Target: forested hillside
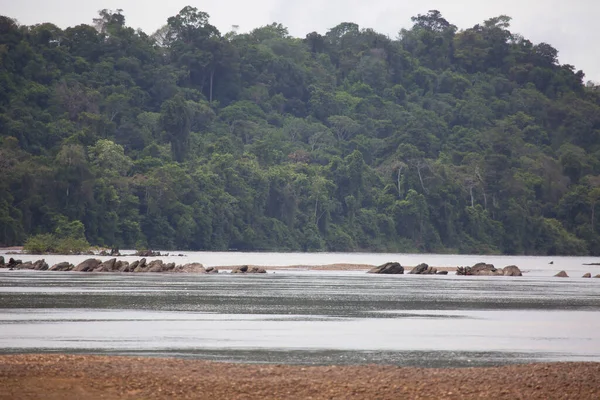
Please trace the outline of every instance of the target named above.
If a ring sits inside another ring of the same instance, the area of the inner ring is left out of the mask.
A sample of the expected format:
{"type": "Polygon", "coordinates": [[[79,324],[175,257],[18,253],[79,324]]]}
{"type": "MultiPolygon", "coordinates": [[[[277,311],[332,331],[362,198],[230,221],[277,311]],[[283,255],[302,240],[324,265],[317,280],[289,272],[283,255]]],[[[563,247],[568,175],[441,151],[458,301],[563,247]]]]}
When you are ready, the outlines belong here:
{"type": "Polygon", "coordinates": [[[509,30],[510,17],[499,16],[462,31],[434,11],[413,18],[414,25],[394,38],[345,22],[322,34],[311,32],[304,38],[292,38],[281,24],[272,24],[243,34],[218,32],[205,13],[188,6],[153,35],[129,28],[121,11],[102,11],[94,22],[62,30],[50,23],[24,27],[8,17],[0,18],[0,245],[21,245],[30,235],[83,236],[92,244],[125,248],[338,251],[366,250],[530,254],[600,254],[600,90],[592,84],[584,84],[584,73],[557,62],[557,50],[547,43],[535,44],[509,30]]]}

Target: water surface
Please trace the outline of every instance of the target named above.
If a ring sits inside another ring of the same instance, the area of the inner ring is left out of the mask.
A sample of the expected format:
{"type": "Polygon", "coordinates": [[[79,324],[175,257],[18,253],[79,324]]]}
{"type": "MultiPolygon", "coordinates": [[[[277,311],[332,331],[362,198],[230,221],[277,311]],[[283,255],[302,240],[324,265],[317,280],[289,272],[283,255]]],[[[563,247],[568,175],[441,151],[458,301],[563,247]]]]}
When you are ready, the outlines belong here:
{"type": "Polygon", "coordinates": [[[278,271],[274,274],[248,276],[230,275],[96,274],[2,270],[0,274],[0,352],[56,352],[194,357],[225,361],[324,364],[382,363],[402,365],[436,366],[495,365],[518,362],[543,361],[600,361],[600,279],[562,279],[536,275],[521,277],[396,276],[367,275],[363,272],[338,272],[278,271]]]}

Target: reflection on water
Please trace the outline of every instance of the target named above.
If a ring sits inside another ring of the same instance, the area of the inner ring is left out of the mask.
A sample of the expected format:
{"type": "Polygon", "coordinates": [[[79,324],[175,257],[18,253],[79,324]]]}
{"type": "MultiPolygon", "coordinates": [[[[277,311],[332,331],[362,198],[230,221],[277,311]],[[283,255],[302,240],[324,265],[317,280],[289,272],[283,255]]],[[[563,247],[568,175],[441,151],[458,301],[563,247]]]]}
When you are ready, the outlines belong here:
{"type": "Polygon", "coordinates": [[[382,363],[428,366],[492,365],[513,362],[559,360],[600,360],[600,280],[569,279],[565,280],[541,277],[380,276],[354,272],[292,272],[252,276],[225,275],[89,274],[47,272],[1,271],[0,276],[0,352],[81,352],[105,354],[169,355],[231,361],[324,364],[382,363]]]}

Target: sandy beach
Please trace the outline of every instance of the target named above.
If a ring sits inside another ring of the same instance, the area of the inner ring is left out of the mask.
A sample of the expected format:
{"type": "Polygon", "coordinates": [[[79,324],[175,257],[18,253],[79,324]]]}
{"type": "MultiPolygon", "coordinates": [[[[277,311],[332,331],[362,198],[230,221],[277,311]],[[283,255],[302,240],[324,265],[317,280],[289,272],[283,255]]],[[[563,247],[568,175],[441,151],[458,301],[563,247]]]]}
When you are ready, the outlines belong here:
{"type": "Polygon", "coordinates": [[[387,366],[324,366],[320,367],[218,363],[197,360],[127,357],[71,355],[0,355],[0,399],[180,399],[451,399],[600,399],[600,363],[568,363],[515,365],[492,368],[443,369],[422,369],[387,366]]]}

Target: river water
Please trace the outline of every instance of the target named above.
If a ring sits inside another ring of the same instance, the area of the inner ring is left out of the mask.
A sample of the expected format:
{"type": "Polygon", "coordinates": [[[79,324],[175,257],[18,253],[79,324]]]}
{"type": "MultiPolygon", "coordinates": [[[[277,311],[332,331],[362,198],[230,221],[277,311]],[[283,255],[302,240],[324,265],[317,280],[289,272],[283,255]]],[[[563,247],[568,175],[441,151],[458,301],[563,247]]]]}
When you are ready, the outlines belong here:
{"type": "MultiPolygon", "coordinates": [[[[399,261],[407,266],[425,262],[435,266],[471,265],[478,261],[491,262],[500,267],[517,263],[526,273],[524,277],[400,276],[368,275],[361,271],[311,271],[281,270],[264,275],[239,275],[99,274],[0,270],[0,353],[47,352],[191,357],[234,362],[269,363],[330,364],[378,363],[417,366],[470,366],[542,361],[600,361],[600,279],[581,279],[583,272],[600,273],[600,267],[581,265],[598,259],[586,258],[505,257],[357,254],[186,253],[172,260],[179,263],[197,261],[209,265],[309,265],[339,263],[378,264],[385,261],[399,261]],[[551,276],[563,268],[574,278],[562,279],[551,276]]],[[[60,256],[56,260],[46,257],[49,263],[67,260],[74,263],[84,258],[60,256]]],[[[20,256],[24,261],[37,257],[20,256]]]]}

